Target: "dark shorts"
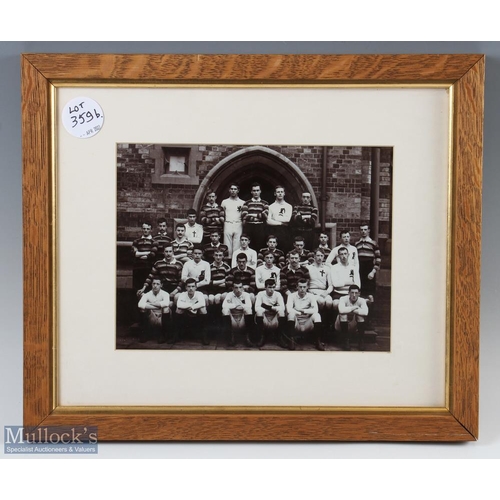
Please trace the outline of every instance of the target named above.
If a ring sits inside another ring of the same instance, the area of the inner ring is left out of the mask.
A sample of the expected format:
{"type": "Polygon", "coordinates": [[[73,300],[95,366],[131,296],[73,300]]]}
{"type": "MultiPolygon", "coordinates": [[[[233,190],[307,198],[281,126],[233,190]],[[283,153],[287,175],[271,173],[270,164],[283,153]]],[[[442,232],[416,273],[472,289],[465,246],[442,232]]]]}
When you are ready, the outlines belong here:
{"type": "Polygon", "coordinates": [[[359,263],[360,267],[359,269],[360,273],[361,287],[361,294],[364,298],[369,295],[374,295],[376,291],[376,275],[372,280],[368,279],[368,275],[373,269],[373,259],[367,259],[361,260],[360,258],[359,263]]]}

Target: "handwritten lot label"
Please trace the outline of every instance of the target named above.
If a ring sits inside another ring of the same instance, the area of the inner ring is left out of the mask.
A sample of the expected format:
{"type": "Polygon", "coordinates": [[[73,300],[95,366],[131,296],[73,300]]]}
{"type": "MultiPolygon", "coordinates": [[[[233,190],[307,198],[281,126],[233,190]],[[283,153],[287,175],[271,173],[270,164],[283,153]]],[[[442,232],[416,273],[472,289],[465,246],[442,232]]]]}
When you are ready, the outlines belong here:
{"type": "Polygon", "coordinates": [[[99,104],[95,101],[87,97],[78,97],[69,101],[63,108],[62,117],[63,125],[70,134],[78,138],[90,138],[99,132],[103,126],[104,118],[104,114],[99,104]]]}

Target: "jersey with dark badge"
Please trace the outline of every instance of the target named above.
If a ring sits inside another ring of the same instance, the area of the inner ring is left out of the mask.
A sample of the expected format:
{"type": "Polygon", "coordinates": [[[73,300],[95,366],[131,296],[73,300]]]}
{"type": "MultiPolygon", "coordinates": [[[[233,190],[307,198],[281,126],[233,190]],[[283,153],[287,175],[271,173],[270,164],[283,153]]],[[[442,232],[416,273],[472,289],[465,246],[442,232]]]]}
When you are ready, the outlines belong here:
{"type": "Polygon", "coordinates": [[[291,205],[285,202],[281,203],[275,202],[269,206],[269,212],[268,223],[270,219],[276,224],[271,224],[271,225],[288,224],[291,218],[293,209],[291,205]]]}
{"type": "Polygon", "coordinates": [[[275,264],[269,269],[264,265],[260,265],[255,271],[255,275],[256,285],[258,289],[263,290],[265,287],[265,281],[268,279],[273,279],[275,282],[277,290],[280,290],[280,270],[275,264]]]}

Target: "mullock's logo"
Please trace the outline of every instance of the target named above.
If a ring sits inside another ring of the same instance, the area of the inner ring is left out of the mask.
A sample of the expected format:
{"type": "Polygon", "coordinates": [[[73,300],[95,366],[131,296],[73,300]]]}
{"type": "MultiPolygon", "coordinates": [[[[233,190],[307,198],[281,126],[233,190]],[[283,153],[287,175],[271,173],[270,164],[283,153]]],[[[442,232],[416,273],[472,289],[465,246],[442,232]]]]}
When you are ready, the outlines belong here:
{"type": "Polygon", "coordinates": [[[22,426],[4,426],[4,454],[97,454],[98,450],[97,446],[98,438],[97,427],[91,426],[51,426],[31,428],[26,428],[22,426]]]}

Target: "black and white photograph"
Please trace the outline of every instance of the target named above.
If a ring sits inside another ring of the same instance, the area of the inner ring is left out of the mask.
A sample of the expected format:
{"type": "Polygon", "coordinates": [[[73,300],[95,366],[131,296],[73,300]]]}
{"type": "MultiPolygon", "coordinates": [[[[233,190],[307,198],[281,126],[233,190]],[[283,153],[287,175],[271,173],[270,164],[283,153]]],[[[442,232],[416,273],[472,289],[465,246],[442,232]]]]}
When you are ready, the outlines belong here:
{"type": "Polygon", "coordinates": [[[391,348],[391,272],[393,147],[366,146],[283,145],[148,144],[117,143],[117,216],[116,349],[330,351],[389,352],[391,348]]]}

